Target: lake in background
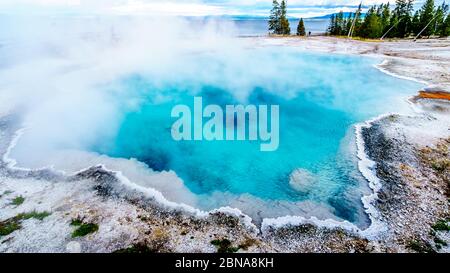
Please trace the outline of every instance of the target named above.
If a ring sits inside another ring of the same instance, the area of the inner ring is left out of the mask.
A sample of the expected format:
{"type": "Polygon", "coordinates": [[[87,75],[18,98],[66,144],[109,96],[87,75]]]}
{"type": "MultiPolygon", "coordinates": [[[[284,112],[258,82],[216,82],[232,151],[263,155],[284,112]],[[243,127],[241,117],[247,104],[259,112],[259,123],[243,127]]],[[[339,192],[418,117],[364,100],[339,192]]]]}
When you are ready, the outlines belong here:
{"type": "MultiPolygon", "coordinates": [[[[190,17],[189,20],[195,24],[197,23],[201,24],[209,20],[213,20],[220,23],[226,24],[230,24],[234,25],[236,31],[238,36],[263,36],[268,34],[268,19],[262,18],[246,18],[248,17],[239,18],[229,17],[231,18],[213,17],[190,17]]],[[[329,23],[329,19],[325,18],[320,18],[315,19],[311,18],[312,19],[304,19],[306,33],[310,32],[314,35],[324,34],[328,27],[329,23]]],[[[296,34],[299,19],[289,19],[291,30],[291,34],[296,34]]]]}
{"type": "MultiPolygon", "coordinates": [[[[265,19],[243,19],[241,20],[237,19],[233,19],[234,24],[238,27],[239,35],[246,36],[256,36],[267,35],[268,31],[268,21],[265,19]]],[[[310,32],[316,35],[325,33],[329,24],[329,19],[304,19],[306,33],[310,32]]],[[[296,31],[299,20],[295,19],[290,19],[289,21],[291,29],[291,34],[296,34],[296,31]]]]}

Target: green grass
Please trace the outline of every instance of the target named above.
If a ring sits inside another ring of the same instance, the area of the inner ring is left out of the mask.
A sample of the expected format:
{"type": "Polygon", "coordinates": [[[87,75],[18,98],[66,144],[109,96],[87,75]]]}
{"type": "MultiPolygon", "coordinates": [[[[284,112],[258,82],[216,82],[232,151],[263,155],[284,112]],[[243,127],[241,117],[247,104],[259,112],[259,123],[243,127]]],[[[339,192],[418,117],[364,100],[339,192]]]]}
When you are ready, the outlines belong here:
{"type": "Polygon", "coordinates": [[[80,219],[72,219],[70,225],[78,227],[73,231],[72,236],[72,238],[81,237],[82,237],[95,232],[98,231],[99,227],[97,224],[93,223],[85,223],[80,219]]]}
{"type": "Polygon", "coordinates": [[[50,215],[51,213],[44,211],[45,212],[41,212],[31,211],[33,212],[23,213],[19,214],[14,217],[8,219],[4,221],[0,222],[0,236],[5,236],[21,228],[21,223],[23,220],[27,220],[33,218],[38,220],[42,220],[46,217],[50,215]]]}
{"type": "Polygon", "coordinates": [[[71,223],[70,224],[70,225],[75,226],[81,226],[83,224],[82,220],[78,219],[72,219],[71,223]]]}
{"type": "Polygon", "coordinates": [[[5,236],[21,228],[20,220],[13,218],[11,218],[4,221],[0,222],[0,236],[5,236]]]}
{"type": "Polygon", "coordinates": [[[17,196],[19,197],[16,197],[12,200],[10,204],[13,205],[18,206],[24,203],[25,199],[25,198],[21,196],[17,196]]]}
{"type": "Polygon", "coordinates": [[[216,239],[211,241],[211,244],[217,247],[218,254],[219,253],[233,253],[237,252],[240,248],[241,247],[233,247],[231,241],[230,241],[227,239],[220,240],[216,239]]]}
{"type": "Polygon", "coordinates": [[[81,237],[85,236],[91,233],[98,231],[98,225],[93,223],[90,223],[86,224],[81,224],[72,234],[72,238],[81,237]]]}
{"type": "Polygon", "coordinates": [[[334,35],[330,37],[334,37],[342,39],[349,39],[358,41],[371,42],[382,42],[386,40],[388,39],[380,40],[380,38],[365,38],[354,36],[349,38],[347,35],[334,35]]]}
{"type": "Polygon", "coordinates": [[[408,243],[407,247],[419,253],[436,253],[436,252],[430,244],[424,241],[413,240],[408,243]]]}
{"type": "Polygon", "coordinates": [[[46,211],[42,212],[41,212],[31,211],[33,212],[23,213],[22,213],[15,217],[18,217],[23,220],[25,220],[33,218],[38,220],[42,220],[50,215],[51,215],[51,213],[46,211]]]}
{"type": "Polygon", "coordinates": [[[449,160],[445,158],[444,159],[440,159],[433,161],[431,165],[434,170],[439,173],[443,173],[450,168],[450,160],[449,160]]]}
{"type": "Polygon", "coordinates": [[[450,226],[448,225],[448,221],[444,219],[439,219],[432,227],[434,230],[439,231],[450,231],[450,226]]]}
{"type": "Polygon", "coordinates": [[[447,246],[447,242],[446,242],[443,240],[437,237],[435,237],[434,240],[435,243],[437,248],[439,249],[443,247],[441,246],[447,246]]]}

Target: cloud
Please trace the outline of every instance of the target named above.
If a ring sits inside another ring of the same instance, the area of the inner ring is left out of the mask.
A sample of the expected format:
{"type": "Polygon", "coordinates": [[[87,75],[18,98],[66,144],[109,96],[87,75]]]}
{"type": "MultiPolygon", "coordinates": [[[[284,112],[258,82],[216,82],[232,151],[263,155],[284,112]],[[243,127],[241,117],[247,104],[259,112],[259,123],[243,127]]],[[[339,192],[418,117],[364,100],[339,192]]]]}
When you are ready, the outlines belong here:
{"type": "Polygon", "coordinates": [[[139,1],[131,1],[126,3],[113,6],[109,9],[111,12],[121,14],[145,14],[158,15],[162,14],[169,15],[200,16],[215,15],[222,15],[228,13],[223,7],[201,3],[189,2],[166,2],[157,1],[159,2],[139,1]]]}
{"type": "MultiPolygon", "coordinates": [[[[2,0],[0,3],[0,12],[39,13],[64,13],[97,14],[140,15],[166,15],[199,16],[236,15],[261,16],[267,16],[271,6],[271,0],[2,0]]],[[[288,12],[290,16],[297,17],[305,17],[318,16],[336,12],[340,10],[349,11],[354,10],[361,2],[361,0],[288,0],[288,12]]],[[[362,2],[364,6],[368,6],[376,4],[386,3],[390,0],[366,0],[362,2]]],[[[416,1],[416,5],[420,4],[423,1],[416,1]]]]}

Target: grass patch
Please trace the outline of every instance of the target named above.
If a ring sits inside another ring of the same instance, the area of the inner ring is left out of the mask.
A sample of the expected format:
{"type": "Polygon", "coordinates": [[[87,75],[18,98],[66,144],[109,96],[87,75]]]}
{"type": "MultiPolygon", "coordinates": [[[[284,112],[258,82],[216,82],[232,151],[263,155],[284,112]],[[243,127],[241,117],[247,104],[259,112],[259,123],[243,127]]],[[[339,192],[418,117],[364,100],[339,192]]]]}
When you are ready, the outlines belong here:
{"type": "Polygon", "coordinates": [[[347,35],[334,35],[330,37],[334,37],[342,39],[349,39],[357,41],[372,42],[382,42],[385,40],[375,39],[369,38],[365,38],[354,36],[349,38],[347,35]]]}
{"type": "Polygon", "coordinates": [[[33,212],[23,213],[22,213],[15,217],[21,218],[19,219],[24,220],[25,220],[33,218],[38,220],[42,220],[50,215],[51,215],[51,213],[46,211],[42,212],[31,211],[33,212]]]}
{"type": "Polygon", "coordinates": [[[73,231],[72,236],[72,238],[81,237],[82,237],[95,232],[98,231],[99,227],[97,224],[93,223],[85,223],[80,219],[72,219],[70,225],[78,227],[73,231]]]}
{"type": "Polygon", "coordinates": [[[93,223],[89,223],[85,224],[81,224],[72,234],[72,238],[81,237],[85,236],[91,233],[98,231],[98,225],[93,223]]]}
{"type": "Polygon", "coordinates": [[[79,219],[72,219],[71,223],[70,224],[70,225],[75,226],[81,226],[83,223],[83,221],[79,219]]]}
{"type": "Polygon", "coordinates": [[[19,220],[15,218],[10,218],[12,219],[8,219],[2,222],[0,222],[0,236],[5,236],[21,228],[20,220],[19,220]]]}
{"type": "Polygon", "coordinates": [[[225,239],[221,240],[217,239],[216,240],[212,240],[211,243],[212,245],[216,246],[218,253],[233,253],[237,252],[240,248],[241,247],[233,247],[231,241],[227,240],[229,239],[225,239]]]}
{"type": "Polygon", "coordinates": [[[436,252],[430,244],[423,241],[413,240],[408,243],[407,248],[409,248],[419,253],[436,253],[436,252]]]}
{"type": "Polygon", "coordinates": [[[448,225],[448,221],[443,219],[439,219],[432,227],[434,230],[439,231],[450,231],[450,226],[448,225]]]}
{"type": "Polygon", "coordinates": [[[443,240],[437,237],[435,237],[434,240],[435,243],[437,248],[440,249],[443,247],[441,246],[447,246],[447,243],[443,240]]]}
{"type": "Polygon", "coordinates": [[[25,199],[25,198],[21,196],[17,196],[19,197],[16,197],[12,200],[10,204],[13,205],[18,206],[24,203],[25,199]]]}
{"type": "Polygon", "coordinates": [[[23,220],[27,220],[33,218],[38,220],[42,220],[46,217],[50,215],[51,213],[44,211],[45,212],[41,212],[31,211],[33,212],[23,213],[19,214],[14,217],[8,219],[4,221],[0,222],[0,236],[5,236],[21,228],[21,223],[23,220]]]}
{"type": "Polygon", "coordinates": [[[448,168],[449,170],[450,164],[450,160],[449,160],[445,158],[443,159],[436,160],[432,162],[431,166],[435,171],[439,173],[444,173],[448,168]]]}

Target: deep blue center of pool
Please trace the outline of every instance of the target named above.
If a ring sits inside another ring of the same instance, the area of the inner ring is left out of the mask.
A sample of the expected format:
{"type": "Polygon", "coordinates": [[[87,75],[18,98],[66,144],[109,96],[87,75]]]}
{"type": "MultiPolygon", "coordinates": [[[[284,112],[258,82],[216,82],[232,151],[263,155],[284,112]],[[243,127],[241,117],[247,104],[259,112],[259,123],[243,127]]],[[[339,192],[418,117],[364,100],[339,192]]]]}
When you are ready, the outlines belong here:
{"type": "Polygon", "coordinates": [[[353,125],[385,112],[407,109],[406,97],[419,89],[418,84],[385,75],[372,66],[382,60],[343,55],[313,54],[286,48],[274,48],[245,49],[239,61],[218,56],[211,53],[195,53],[180,61],[180,67],[174,68],[172,73],[154,71],[146,74],[137,73],[120,80],[121,100],[138,100],[138,107],[131,110],[124,110],[124,118],[114,139],[101,140],[93,147],[95,151],[116,157],[135,158],[157,171],[174,170],[194,194],[203,195],[224,192],[235,194],[249,194],[264,200],[312,201],[333,207],[337,216],[352,221],[356,221],[362,193],[358,190],[361,185],[361,177],[357,169],[355,153],[348,147],[353,147],[353,125]],[[280,142],[278,150],[273,152],[260,152],[258,141],[174,141],[171,136],[171,126],[176,119],[170,115],[173,106],[180,104],[193,105],[193,96],[202,96],[204,105],[215,104],[223,106],[230,104],[279,105],[280,113],[280,142]],[[307,173],[310,185],[304,191],[289,184],[290,175],[297,168],[307,173]]]}

